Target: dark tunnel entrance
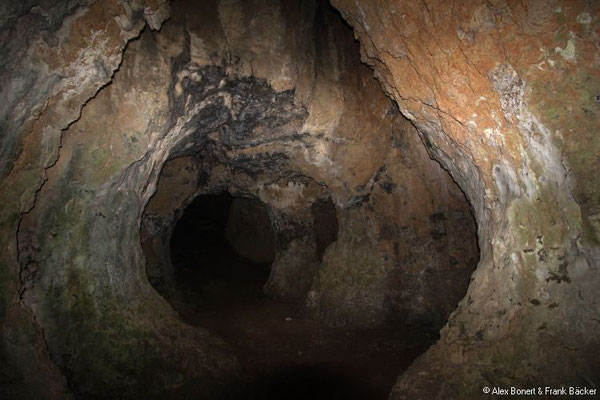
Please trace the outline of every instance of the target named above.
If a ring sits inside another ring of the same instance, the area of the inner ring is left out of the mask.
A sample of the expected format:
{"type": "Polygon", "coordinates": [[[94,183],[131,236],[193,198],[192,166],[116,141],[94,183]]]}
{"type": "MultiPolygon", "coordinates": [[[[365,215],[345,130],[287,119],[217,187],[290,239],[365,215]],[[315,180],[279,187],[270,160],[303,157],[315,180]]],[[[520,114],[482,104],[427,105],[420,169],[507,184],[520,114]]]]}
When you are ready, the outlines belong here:
{"type": "MultiPolygon", "coordinates": [[[[186,323],[205,329],[231,346],[244,371],[233,399],[385,399],[399,374],[437,338],[437,332],[403,326],[388,325],[368,328],[330,327],[309,313],[302,301],[290,301],[267,295],[263,288],[277,251],[276,236],[273,231],[266,206],[258,200],[231,196],[227,193],[213,195],[201,195],[188,205],[174,227],[170,241],[170,251],[176,291],[167,298],[186,323]]],[[[335,207],[331,201],[316,201],[312,207],[317,258],[321,260],[326,249],[336,239],[338,228],[335,207]]]]}
{"type": "Polygon", "coordinates": [[[260,296],[262,286],[268,278],[271,264],[275,254],[275,240],[266,207],[257,200],[232,196],[227,193],[213,195],[202,195],[197,197],[186,209],[174,228],[170,243],[171,259],[174,271],[174,278],[181,303],[194,306],[190,308],[180,307],[179,311],[183,319],[193,324],[199,323],[194,319],[198,311],[210,310],[215,313],[219,312],[227,313],[227,307],[235,307],[237,303],[248,297],[260,296]]]}
{"type": "MultiPolygon", "coordinates": [[[[466,291],[478,258],[475,226],[467,200],[448,174],[429,156],[414,126],[382,94],[370,71],[361,64],[352,32],[336,11],[319,2],[313,16],[304,16],[314,23],[316,66],[322,82],[338,59],[345,60],[341,67],[346,76],[333,86],[328,83],[308,90],[319,106],[314,113],[312,103],[299,107],[300,91],[275,91],[268,80],[231,73],[219,66],[201,66],[191,59],[180,72],[181,104],[209,107],[201,113],[189,106],[190,133],[181,134],[162,169],[156,191],[145,211],[141,235],[149,281],[179,314],[183,321],[225,341],[242,368],[241,379],[235,381],[236,399],[386,399],[400,374],[439,337],[438,333],[466,291]],[[368,94],[378,100],[372,114],[352,100],[364,98],[365,81],[374,90],[368,94]],[[337,93],[344,102],[338,105],[325,93],[337,93]],[[340,117],[335,129],[330,128],[330,115],[340,117]]],[[[180,15],[183,24],[189,15],[205,15],[186,11],[180,15]]],[[[191,392],[189,398],[203,397],[191,392]]]]}

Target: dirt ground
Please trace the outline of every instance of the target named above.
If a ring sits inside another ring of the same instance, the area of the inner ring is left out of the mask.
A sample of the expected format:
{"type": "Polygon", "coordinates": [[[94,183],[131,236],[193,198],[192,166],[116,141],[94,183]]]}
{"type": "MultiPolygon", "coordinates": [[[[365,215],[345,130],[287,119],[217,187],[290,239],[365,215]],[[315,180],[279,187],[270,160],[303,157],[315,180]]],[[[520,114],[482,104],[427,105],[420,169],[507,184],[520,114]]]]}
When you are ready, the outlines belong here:
{"type": "Polygon", "coordinates": [[[304,312],[302,305],[277,301],[264,295],[261,288],[268,276],[270,266],[253,263],[235,254],[225,243],[210,243],[191,251],[189,246],[173,250],[173,261],[176,268],[180,297],[170,301],[186,323],[202,327],[220,337],[232,346],[243,367],[242,399],[262,400],[271,399],[386,399],[396,379],[418,355],[422,354],[437,338],[437,332],[418,327],[396,325],[366,329],[332,328],[320,323],[304,312]]]}

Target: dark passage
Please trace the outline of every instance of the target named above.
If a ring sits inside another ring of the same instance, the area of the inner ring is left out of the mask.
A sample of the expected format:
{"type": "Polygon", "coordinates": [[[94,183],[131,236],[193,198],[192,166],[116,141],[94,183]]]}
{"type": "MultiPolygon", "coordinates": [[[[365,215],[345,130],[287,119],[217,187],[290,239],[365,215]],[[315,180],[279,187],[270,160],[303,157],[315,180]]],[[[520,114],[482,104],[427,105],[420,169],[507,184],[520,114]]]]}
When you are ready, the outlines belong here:
{"type": "Polygon", "coordinates": [[[198,313],[210,311],[216,314],[218,308],[222,312],[233,312],[245,298],[254,298],[261,295],[261,288],[268,277],[275,250],[274,237],[265,207],[259,201],[242,198],[234,198],[228,194],[198,196],[186,209],[183,216],[174,228],[171,244],[171,256],[175,271],[175,279],[183,304],[179,305],[183,317],[193,323],[198,313]]]}
{"type": "MultiPolygon", "coordinates": [[[[399,374],[436,339],[436,332],[416,327],[392,326],[363,329],[333,328],[325,326],[305,313],[303,305],[276,301],[263,294],[262,287],[268,277],[270,264],[274,256],[274,240],[266,210],[259,201],[235,198],[226,194],[215,196],[199,196],[187,209],[175,228],[171,244],[171,251],[180,297],[170,301],[186,322],[202,327],[219,336],[232,346],[244,369],[243,380],[235,399],[385,399],[399,374]]],[[[314,210],[316,218],[323,213],[314,210]]]]}

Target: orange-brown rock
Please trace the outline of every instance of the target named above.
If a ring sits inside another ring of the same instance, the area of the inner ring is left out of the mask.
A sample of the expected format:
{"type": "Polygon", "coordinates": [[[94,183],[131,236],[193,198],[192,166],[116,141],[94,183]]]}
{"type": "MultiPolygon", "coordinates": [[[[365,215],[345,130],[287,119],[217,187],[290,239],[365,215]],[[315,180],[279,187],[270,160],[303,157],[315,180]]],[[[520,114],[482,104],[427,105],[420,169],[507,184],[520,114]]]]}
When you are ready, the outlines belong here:
{"type": "Polygon", "coordinates": [[[598,4],[584,1],[477,2],[445,1],[410,2],[333,0],[360,39],[362,59],[372,67],[385,89],[397,102],[404,115],[413,122],[428,145],[430,153],[448,169],[472,202],[478,223],[481,260],[466,296],[444,330],[440,341],[399,380],[392,398],[473,398],[484,385],[499,385],[517,377],[524,383],[565,382],[583,383],[598,369],[588,356],[598,352],[598,343],[592,332],[599,313],[593,287],[598,283],[598,227],[594,225],[600,202],[598,176],[593,172],[599,149],[597,140],[591,138],[597,126],[598,60],[598,4]]]}

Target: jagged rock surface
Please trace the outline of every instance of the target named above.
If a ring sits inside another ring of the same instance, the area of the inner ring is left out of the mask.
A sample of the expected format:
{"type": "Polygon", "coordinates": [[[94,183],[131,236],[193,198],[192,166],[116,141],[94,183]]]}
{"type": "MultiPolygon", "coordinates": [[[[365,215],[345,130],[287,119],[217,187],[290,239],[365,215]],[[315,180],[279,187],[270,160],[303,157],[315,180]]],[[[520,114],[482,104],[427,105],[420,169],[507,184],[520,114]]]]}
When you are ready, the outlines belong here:
{"type": "Polygon", "coordinates": [[[599,75],[598,22],[599,4],[587,1],[475,2],[447,1],[407,2],[385,2],[333,0],[360,39],[362,59],[372,66],[384,88],[397,102],[403,114],[414,123],[432,155],[448,169],[474,205],[482,257],[466,296],[442,332],[442,339],[403,375],[394,389],[392,399],[473,398],[479,395],[485,385],[597,385],[599,380],[597,323],[599,319],[598,294],[599,233],[596,217],[600,203],[597,168],[599,147],[597,139],[599,75]]]}
{"type": "MultiPolygon", "coordinates": [[[[297,55],[295,39],[283,44],[278,58],[292,58],[295,66],[312,66],[311,74],[299,68],[292,71],[293,92],[278,86],[282,71],[264,73],[265,80],[246,76],[245,63],[251,63],[256,54],[241,53],[233,65],[200,67],[198,63],[212,61],[195,57],[194,43],[204,43],[204,52],[208,52],[206,43],[232,43],[219,38],[218,26],[205,33],[205,24],[188,20],[174,27],[184,27],[189,34],[189,62],[178,72],[175,93],[195,115],[181,130],[187,136],[178,138],[171,152],[167,176],[161,178],[156,198],[150,201],[144,219],[146,248],[153,253],[150,274],[155,285],[168,292],[173,280],[168,254],[168,242],[174,223],[196,195],[225,191],[259,199],[268,207],[278,247],[266,291],[276,297],[305,299],[316,314],[331,324],[377,324],[394,318],[442,325],[464,293],[477,258],[472,217],[462,194],[446,173],[428,157],[413,128],[378,90],[377,84],[352,51],[358,50],[349,32],[336,15],[318,8],[299,22],[317,32],[329,31],[328,35],[318,35],[314,43],[315,53],[297,55]],[[333,202],[342,221],[357,218],[369,226],[362,230],[351,224],[340,224],[339,240],[327,252],[319,247],[312,208],[315,202],[329,198],[333,202]],[[365,257],[354,258],[356,243],[368,238],[369,245],[362,249],[365,257]],[[181,187],[180,176],[191,176],[188,188],[181,187]],[[168,193],[178,193],[169,206],[168,193]],[[209,109],[198,113],[198,105],[209,109]],[[184,161],[174,161],[179,157],[189,157],[184,161]],[[444,284],[451,278],[453,285],[444,284]]],[[[229,9],[233,18],[251,18],[257,11],[241,7],[235,12],[229,9]]],[[[163,33],[172,38],[176,37],[167,24],[163,33]]],[[[295,27],[298,22],[280,17],[287,19],[283,25],[295,27]]],[[[213,54],[229,54],[218,47],[213,54]]]]}
{"type": "Polygon", "coordinates": [[[128,41],[137,36],[144,26],[144,17],[152,15],[152,26],[156,30],[168,15],[168,3],[157,1],[146,2],[136,1],[137,12],[132,12],[132,4],[115,1],[100,2],[86,1],[25,1],[21,2],[4,2],[0,8],[2,65],[0,75],[2,95],[0,149],[0,201],[3,205],[0,211],[0,246],[3,250],[0,255],[0,319],[3,337],[0,353],[7,395],[34,398],[67,396],[66,384],[59,371],[49,357],[43,331],[29,308],[21,299],[23,279],[19,266],[16,236],[21,216],[33,207],[36,195],[46,178],[46,170],[56,162],[63,130],[78,118],[81,108],[102,87],[108,83],[121,61],[122,52],[128,41]]]}

